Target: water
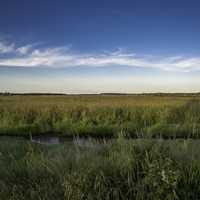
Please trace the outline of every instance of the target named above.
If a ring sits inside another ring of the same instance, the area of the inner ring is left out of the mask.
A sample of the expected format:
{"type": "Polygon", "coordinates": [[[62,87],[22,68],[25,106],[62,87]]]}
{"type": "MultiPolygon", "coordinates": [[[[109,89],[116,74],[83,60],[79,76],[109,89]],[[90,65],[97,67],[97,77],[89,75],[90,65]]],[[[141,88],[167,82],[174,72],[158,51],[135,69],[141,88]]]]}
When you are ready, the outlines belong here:
{"type": "Polygon", "coordinates": [[[0,136],[0,141],[29,141],[33,143],[43,144],[46,145],[54,145],[64,143],[66,141],[73,141],[66,138],[62,138],[55,136],[39,135],[37,136],[31,136],[30,138],[18,136],[0,136]]]}
{"type": "Polygon", "coordinates": [[[65,143],[69,143],[74,145],[76,146],[90,148],[102,148],[100,147],[104,144],[110,143],[108,142],[112,140],[110,140],[100,139],[84,138],[74,137],[76,138],[71,138],[55,136],[41,135],[37,135],[39,136],[32,136],[29,138],[22,137],[18,136],[0,136],[0,141],[29,141],[32,143],[44,145],[56,145],[65,143]]]}
{"type": "Polygon", "coordinates": [[[60,138],[55,136],[33,136],[30,138],[31,142],[36,143],[48,145],[60,144],[61,142],[60,138]]]}
{"type": "MultiPolygon", "coordinates": [[[[93,148],[97,149],[102,147],[102,145],[111,143],[117,139],[102,139],[82,138],[78,138],[80,137],[73,138],[61,137],[57,136],[39,135],[37,136],[32,136],[29,138],[22,137],[18,136],[0,136],[0,141],[29,141],[32,143],[44,145],[57,145],[61,144],[66,143],[81,147],[88,148],[93,148]]],[[[172,140],[164,140],[166,142],[164,143],[171,143],[180,141],[182,144],[182,141],[185,147],[189,142],[195,143],[200,143],[200,140],[196,140],[190,139],[187,140],[183,139],[174,139],[172,140]]],[[[142,141],[149,141],[147,142],[154,141],[158,141],[162,142],[163,141],[163,139],[127,139],[127,143],[129,141],[134,141],[135,143],[139,143],[142,141]]]]}

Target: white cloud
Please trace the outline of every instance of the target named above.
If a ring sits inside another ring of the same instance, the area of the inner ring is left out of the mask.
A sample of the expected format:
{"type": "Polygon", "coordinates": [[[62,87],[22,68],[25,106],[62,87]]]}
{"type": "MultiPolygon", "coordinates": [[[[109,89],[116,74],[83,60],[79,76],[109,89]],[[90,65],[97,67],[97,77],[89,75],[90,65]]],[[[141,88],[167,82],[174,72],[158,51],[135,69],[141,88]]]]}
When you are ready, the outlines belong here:
{"type": "Polygon", "coordinates": [[[28,53],[32,48],[32,45],[28,44],[29,45],[22,46],[16,49],[16,53],[17,51],[18,53],[23,55],[28,53]]]}
{"type": "Polygon", "coordinates": [[[8,66],[13,67],[17,66],[30,67],[51,67],[55,68],[62,67],[68,67],[85,66],[90,67],[113,66],[119,65],[121,66],[125,66],[147,68],[153,68],[168,71],[175,71],[188,72],[196,70],[200,70],[200,57],[195,57],[189,58],[181,56],[161,57],[156,57],[144,55],[143,57],[142,55],[138,56],[137,54],[131,52],[127,52],[122,49],[117,49],[117,51],[100,53],[87,53],[89,54],[81,53],[77,53],[70,50],[69,46],[65,46],[52,48],[36,48],[30,44],[16,48],[14,44],[9,45],[5,45],[5,43],[0,43],[0,53],[13,53],[7,58],[0,58],[0,66],[8,66]]]}
{"type": "Polygon", "coordinates": [[[10,44],[8,45],[5,43],[0,41],[0,53],[10,53],[14,51],[14,47],[15,45],[14,44],[10,44]]]}

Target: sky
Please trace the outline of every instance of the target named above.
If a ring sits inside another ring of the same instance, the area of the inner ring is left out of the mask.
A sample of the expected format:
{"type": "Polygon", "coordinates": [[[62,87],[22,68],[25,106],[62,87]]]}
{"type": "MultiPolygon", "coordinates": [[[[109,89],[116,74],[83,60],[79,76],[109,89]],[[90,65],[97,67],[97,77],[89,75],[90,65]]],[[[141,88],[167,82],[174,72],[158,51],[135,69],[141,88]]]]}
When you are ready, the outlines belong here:
{"type": "Polygon", "coordinates": [[[66,93],[96,93],[109,92],[132,93],[155,92],[200,92],[200,11],[200,0],[100,0],[16,0],[1,0],[0,13],[0,92],[15,92],[20,93],[33,92],[66,93]]]}

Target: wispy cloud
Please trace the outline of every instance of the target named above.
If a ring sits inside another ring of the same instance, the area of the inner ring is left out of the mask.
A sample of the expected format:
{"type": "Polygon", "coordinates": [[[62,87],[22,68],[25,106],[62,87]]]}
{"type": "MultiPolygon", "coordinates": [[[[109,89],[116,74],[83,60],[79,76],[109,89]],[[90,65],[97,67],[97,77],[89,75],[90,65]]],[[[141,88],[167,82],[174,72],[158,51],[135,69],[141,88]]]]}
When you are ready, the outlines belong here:
{"type": "Polygon", "coordinates": [[[8,44],[0,42],[0,54],[8,54],[10,55],[5,57],[1,56],[0,61],[0,66],[6,66],[15,67],[19,66],[28,67],[54,67],[52,68],[68,67],[85,66],[90,67],[113,66],[125,66],[147,68],[158,69],[168,71],[175,71],[188,72],[198,70],[200,70],[200,57],[189,57],[191,58],[180,56],[162,57],[158,57],[142,55],[138,55],[132,52],[127,52],[120,48],[116,51],[99,53],[78,53],[73,51],[67,46],[48,48],[40,48],[34,46],[30,44],[18,47],[14,44],[8,44]]]}
{"type": "Polygon", "coordinates": [[[13,43],[11,44],[6,44],[5,42],[1,42],[0,40],[0,53],[10,53],[14,51],[14,44],[13,43]]]}
{"type": "Polygon", "coordinates": [[[32,49],[33,45],[27,44],[29,45],[22,46],[17,48],[16,51],[17,52],[20,54],[25,55],[26,54],[32,49]]]}

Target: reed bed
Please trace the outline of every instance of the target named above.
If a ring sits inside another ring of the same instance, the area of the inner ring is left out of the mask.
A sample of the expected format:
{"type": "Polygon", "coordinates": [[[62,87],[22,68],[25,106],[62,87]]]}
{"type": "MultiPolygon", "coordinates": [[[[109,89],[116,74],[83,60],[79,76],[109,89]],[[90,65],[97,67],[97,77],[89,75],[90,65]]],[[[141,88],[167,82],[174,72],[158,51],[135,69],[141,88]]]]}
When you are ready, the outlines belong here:
{"type": "Polygon", "coordinates": [[[142,96],[136,95],[118,96],[100,95],[87,96],[82,95],[76,96],[14,96],[0,96],[0,135],[16,135],[21,136],[53,134],[68,137],[80,136],[81,137],[117,137],[117,133],[123,132],[124,136],[128,138],[200,138],[200,108],[199,97],[194,97],[186,96],[180,97],[174,96],[142,96]]]}
{"type": "Polygon", "coordinates": [[[200,193],[200,169],[199,140],[148,140],[150,139],[128,140],[121,137],[111,142],[101,144],[101,148],[96,148],[96,142],[90,141],[90,145],[82,146],[77,143],[75,144],[66,143],[61,145],[48,146],[33,144],[29,142],[8,140],[0,141],[0,199],[5,200],[34,200],[38,199],[47,200],[53,200],[57,199],[62,200],[110,200],[115,199],[126,200],[131,199],[140,200],[187,199],[199,199],[200,193]]]}

